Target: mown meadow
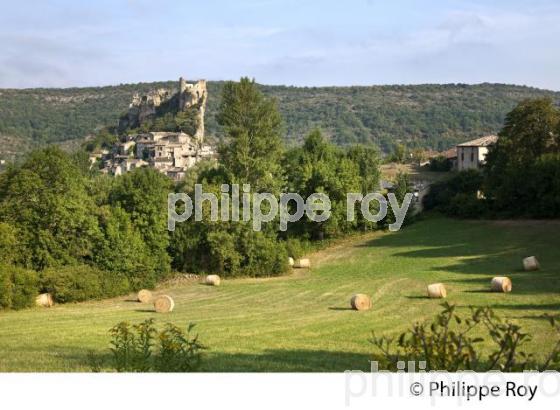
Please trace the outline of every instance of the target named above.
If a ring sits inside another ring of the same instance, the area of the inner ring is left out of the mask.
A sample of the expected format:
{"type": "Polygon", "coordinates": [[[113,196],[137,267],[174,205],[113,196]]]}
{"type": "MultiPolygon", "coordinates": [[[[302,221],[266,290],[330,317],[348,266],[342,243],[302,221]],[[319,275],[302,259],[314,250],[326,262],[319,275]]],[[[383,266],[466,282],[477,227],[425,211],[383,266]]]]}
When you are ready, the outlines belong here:
{"type": "Polygon", "coordinates": [[[368,341],[372,330],[378,334],[397,335],[416,321],[429,320],[439,311],[440,301],[425,297],[427,283],[444,282],[448,290],[447,302],[458,305],[460,313],[468,314],[469,306],[491,306],[500,315],[518,323],[534,337],[525,349],[541,356],[550,348],[555,335],[541,315],[558,313],[560,306],[559,221],[518,221],[514,222],[462,221],[430,216],[395,233],[376,232],[344,239],[321,251],[311,255],[312,270],[296,270],[290,275],[273,278],[224,280],[220,287],[211,287],[187,280],[157,288],[155,294],[168,294],[175,299],[175,310],[169,314],[155,314],[151,305],[134,302],[134,295],[100,301],[59,305],[52,308],[32,308],[19,311],[0,311],[0,371],[90,371],[90,354],[110,360],[109,329],[119,321],[139,322],[154,317],[159,327],[168,322],[183,326],[193,322],[202,342],[207,346],[200,371],[343,371],[349,369],[368,370],[375,349],[368,341]],[[368,293],[373,299],[373,309],[358,313],[350,309],[349,298],[356,292],[368,293]],[[509,294],[489,293],[491,277],[508,275],[513,280],[513,292],[509,294]],[[535,254],[541,263],[541,271],[523,272],[520,259],[535,254]]]}

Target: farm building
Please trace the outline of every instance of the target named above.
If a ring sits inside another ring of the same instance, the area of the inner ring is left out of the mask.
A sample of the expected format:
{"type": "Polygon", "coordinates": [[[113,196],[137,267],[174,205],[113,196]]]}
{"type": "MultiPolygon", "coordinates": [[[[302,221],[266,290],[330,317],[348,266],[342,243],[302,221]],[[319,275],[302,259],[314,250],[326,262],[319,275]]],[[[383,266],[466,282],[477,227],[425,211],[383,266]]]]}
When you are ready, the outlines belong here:
{"type": "Polygon", "coordinates": [[[457,170],[461,171],[471,169],[478,169],[483,165],[490,146],[496,142],[498,137],[495,135],[490,135],[457,145],[457,170]]]}

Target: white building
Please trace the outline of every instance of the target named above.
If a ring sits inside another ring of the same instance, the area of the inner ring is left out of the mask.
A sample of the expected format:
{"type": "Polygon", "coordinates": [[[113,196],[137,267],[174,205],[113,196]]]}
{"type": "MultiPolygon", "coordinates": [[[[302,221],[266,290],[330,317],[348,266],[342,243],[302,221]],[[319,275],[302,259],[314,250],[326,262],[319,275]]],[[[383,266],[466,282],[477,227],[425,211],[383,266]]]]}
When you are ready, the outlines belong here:
{"type": "Polygon", "coordinates": [[[496,135],[490,135],[457,145],[457,170],[460,171],[471,169],[479,169],[484,163],[490,146],[496,142],[498,138],[496,135]]]}

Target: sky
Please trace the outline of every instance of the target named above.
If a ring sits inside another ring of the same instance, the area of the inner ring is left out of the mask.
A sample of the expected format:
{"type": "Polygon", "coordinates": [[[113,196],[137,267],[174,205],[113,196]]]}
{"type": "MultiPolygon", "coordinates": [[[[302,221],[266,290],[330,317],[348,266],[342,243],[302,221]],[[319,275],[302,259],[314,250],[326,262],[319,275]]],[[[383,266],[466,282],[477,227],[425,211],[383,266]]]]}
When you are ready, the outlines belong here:
{"type": "Polygon", "coordinates": [[[0,88],[93,86],[177,79],[180,75],[188,79],[229,80],[249,76],[261,83],[303,86],[493,82],[526,85],[560,91],[560,2],[556,0],[496,0],[491,2],[479,0],[200,0],[48,0],[0,0],[0,88]]]}

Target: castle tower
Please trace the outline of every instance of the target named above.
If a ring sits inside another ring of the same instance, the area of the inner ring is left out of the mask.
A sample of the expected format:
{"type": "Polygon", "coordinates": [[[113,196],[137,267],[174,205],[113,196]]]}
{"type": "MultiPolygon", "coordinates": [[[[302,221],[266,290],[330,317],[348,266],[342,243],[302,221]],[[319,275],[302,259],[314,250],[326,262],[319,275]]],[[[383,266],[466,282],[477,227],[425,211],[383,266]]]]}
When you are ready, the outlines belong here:
{"type": "Polygon", "coordinates": [[[198,128],[193,136],[200,145],[203,141],[205,129],[204,128],[204,122],[205,108],[207,96],[207,86],[205,80],[200,80],[193,84],[191,83],[187,83],[183,77],[180,76],[179,83],[178,110],[183,111],[193,106],[198,105],[197,115],[198,121],[198,128]]]}
{"type": "Polygon", "coordinates": [[[180,77],[179,80],[179,110],[183,110],[186,103],[185,98],[185,96],[187,88],[187,84],[186,80],[182,77],[180,77]]]}
{"type": "Polygon", "coordinates": [[[205,131],[204,122],[205,110],[207,95],[207,89],[206,80],[199,80],[196,84],[193,91],[194,96],[196,96],[196,102],[200,104],[200,107],[198,111],[198,126],[194,137],[197,139],[200,144],[202,144],[204,136],[205,131]]]}

